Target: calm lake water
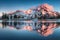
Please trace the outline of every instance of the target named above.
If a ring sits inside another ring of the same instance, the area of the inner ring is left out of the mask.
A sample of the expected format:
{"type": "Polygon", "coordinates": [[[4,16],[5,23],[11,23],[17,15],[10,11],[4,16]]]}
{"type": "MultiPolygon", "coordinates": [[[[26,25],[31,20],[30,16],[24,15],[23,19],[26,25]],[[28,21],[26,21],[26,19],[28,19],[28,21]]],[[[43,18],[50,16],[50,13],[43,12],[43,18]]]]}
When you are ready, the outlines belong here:
{"type": "Polygon", "coordinates": [[[47,20],[34,20],[20,21],[0,21],[0,40],[60,40],[60,19],[56,19],[50,20],[51,19],[47,20]]]}

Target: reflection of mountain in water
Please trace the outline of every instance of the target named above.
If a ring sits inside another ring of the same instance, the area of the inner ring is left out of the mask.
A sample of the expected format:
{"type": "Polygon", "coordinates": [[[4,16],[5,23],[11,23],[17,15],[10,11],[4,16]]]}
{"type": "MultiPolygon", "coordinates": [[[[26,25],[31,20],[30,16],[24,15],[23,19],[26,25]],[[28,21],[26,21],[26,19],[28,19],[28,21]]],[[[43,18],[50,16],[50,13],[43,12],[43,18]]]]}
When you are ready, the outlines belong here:
{"type": "Polygon", "coordinates": [[[25,21],[15,22],[17,21],[13,22],[12,21],[10,22],[2,22],[3,28],[7,27],[19,29],[31,31],[35,31],[44,36],[47,36],[53,33],[53,29],[54,29],[60,26],[60,22],[50,22],[46,21],[48,22],[43,21],[39,22],[41,21],[36,22],[30,21],[25,21]]]}

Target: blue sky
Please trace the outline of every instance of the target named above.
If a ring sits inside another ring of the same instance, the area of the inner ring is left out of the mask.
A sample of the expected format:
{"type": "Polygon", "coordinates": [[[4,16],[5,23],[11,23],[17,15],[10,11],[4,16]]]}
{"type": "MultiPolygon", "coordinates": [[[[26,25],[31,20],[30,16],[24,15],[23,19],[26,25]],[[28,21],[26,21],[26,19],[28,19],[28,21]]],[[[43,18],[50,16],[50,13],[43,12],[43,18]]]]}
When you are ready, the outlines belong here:
{"type": "Polygon", "coordinates": [[[18,10],[26,10],[34,6],[37,6],[41,4],[47,3],[53,6],[54,6],[55,11],[56,11],[60,12],[60,7],[59,3],[60,5],[60,0],[0,0],[0,14],[2,12],[6,12],[18,10]]]}

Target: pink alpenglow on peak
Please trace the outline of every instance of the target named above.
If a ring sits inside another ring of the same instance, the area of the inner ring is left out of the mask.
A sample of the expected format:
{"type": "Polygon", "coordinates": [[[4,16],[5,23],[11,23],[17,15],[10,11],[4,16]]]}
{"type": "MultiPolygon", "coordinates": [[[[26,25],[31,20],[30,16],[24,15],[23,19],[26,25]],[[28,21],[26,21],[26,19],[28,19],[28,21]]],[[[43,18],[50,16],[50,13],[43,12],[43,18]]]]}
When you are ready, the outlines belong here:
{"type": "Polygon", "coordinates": [[[50,5],[46,3],[44,4],[43,4],[39,7],[47,11],[53,11],[54,10],[53,6],[50,5]]]}

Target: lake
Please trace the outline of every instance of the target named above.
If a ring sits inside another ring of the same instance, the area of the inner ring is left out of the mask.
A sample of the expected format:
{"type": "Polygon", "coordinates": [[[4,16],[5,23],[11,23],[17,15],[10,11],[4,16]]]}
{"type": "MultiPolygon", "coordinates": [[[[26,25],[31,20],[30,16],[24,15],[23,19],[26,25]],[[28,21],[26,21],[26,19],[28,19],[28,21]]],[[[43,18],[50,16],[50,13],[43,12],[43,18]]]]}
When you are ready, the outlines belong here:
{"type": "Polygon", "coordinates": [[[16,21],[0,21],[0,40],[60,40],[60,19],[49,19],[47,20],[29,20],[23,21],[25,20],[21,21],[23,20],[20,21],[16,20],[18,21],[14,20],[16,21]]]}

